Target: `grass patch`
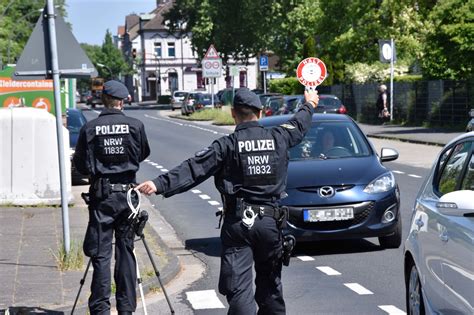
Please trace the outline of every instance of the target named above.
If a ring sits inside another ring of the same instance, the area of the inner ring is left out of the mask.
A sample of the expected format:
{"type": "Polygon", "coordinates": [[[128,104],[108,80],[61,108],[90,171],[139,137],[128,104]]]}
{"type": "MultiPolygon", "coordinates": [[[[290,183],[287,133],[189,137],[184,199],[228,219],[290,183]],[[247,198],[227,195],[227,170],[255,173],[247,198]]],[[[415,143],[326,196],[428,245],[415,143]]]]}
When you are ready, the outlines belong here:
{"type": "Polygon", "coordinates": [[[69,254],[65,252],[63,243],[60,244],[60,248],[54,253],[51,249],[52,254],[56,261],[59,271],[76,270],[81,270],[83,266],[84,262],[84,257],[82,249],[82,242],[71,241],[69,254]]]}
{"type": "Polygon", "coordinates": [[[187,120],[204,121],[213,121],[213,124],[218,125],[233,125],[235,124],[234,120],[231,115],[229,106],[226,106],[220,109],[206,109],[196,112],[189,116],[183,118],[187,120]]]}

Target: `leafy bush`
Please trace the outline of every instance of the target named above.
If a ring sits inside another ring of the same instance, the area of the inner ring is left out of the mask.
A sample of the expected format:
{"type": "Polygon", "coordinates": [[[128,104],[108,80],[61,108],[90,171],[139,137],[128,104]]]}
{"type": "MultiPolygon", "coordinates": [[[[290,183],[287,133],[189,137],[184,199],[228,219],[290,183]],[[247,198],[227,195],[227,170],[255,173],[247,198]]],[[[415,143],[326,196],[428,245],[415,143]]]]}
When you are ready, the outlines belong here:
{"type": "MultiPolygon", "coordinates": [[[[390,77],[390,66],[379,62],[371,64],[361,63],[357,63],[351,64],[346,66],[346,81],[361,84],[371,82],[382,82],[388,80],[390,77]]],[[[402,65],[394,65],[394,78],[401,75],[408,73],[408,66],[402,65]]]]}
{"type": "Polygon", "coordinates": [[[269,90],[272,92],[284,94],[286,95],[301,94],[304,92],[304,86],[300,83],[296,77],[288,77],[290,78],[275,79],[270,81],[269,84],[269,90]]]}

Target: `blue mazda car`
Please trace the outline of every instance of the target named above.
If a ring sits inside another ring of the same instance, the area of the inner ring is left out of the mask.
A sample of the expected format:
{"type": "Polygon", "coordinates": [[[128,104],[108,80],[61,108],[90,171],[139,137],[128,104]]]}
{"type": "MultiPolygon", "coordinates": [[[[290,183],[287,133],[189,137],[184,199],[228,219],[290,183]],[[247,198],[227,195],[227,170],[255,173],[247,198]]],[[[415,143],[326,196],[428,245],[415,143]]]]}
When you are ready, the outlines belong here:
{"type": "MultiPolygon", "coordinates": [[[[312,126],[301,143],[288,151],[289,159],[286,195],[281,201],[281,205],[289,207],[287,233],[294,235],[298,241],[309,241],[377,237],[381,246],[387,248],[396,248],[400,246],[402,230],[399,208],[400,202],[399,189],[392,172],[384,166],[383,162],[392,161],[398,159],[398,151],[388,148],[382,148],[379,156],[359,127],[349,116],[337,114],[314,114],[312,126]]],[[[265,128],[284,124],[291,116],[286,115],[263,118],[259,121],[265,128]]]]}

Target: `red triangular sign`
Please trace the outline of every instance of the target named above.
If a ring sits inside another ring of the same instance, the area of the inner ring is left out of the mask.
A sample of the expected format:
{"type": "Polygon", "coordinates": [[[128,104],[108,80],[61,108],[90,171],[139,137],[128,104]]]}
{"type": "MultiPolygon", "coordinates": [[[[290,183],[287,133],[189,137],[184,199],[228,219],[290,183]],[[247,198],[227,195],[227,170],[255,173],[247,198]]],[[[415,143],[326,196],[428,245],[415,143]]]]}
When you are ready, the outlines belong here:
{"type": "Polygon", "coordinates": [[[215,48],[212,44],[211,44],[208,49],[204,57],[205,58],[219,58],[219,56],[216,49],[215,48]]]}

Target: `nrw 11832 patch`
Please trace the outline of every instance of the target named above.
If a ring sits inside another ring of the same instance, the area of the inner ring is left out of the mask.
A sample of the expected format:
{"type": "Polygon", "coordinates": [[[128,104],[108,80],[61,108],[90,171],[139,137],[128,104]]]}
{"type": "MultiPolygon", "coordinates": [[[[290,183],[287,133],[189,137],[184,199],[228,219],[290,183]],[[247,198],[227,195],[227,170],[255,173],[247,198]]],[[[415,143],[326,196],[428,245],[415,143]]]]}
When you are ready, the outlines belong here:
{"type": "Polygon", "coordinates": [[[295,126],[294,126],[290,124],[284,123],[286,124],[283,124],[280,126],[290,130],[295,129],[295,126]]]}

